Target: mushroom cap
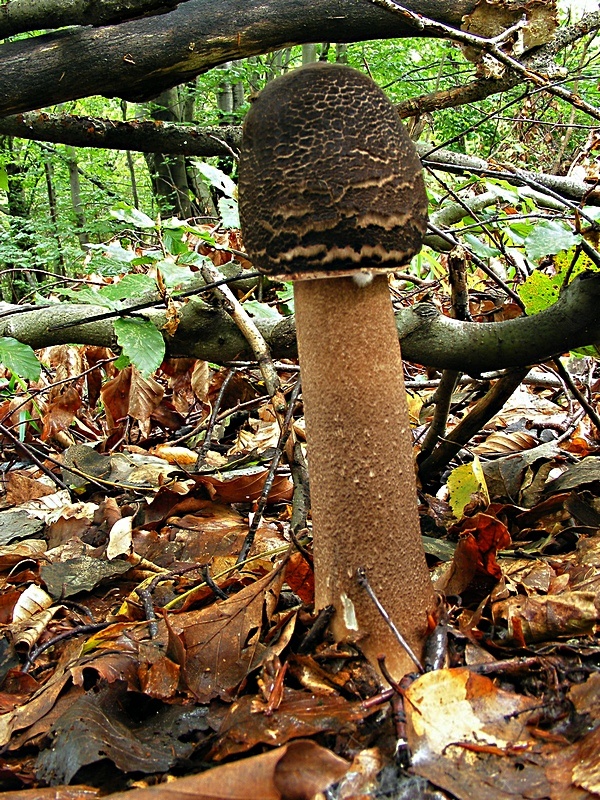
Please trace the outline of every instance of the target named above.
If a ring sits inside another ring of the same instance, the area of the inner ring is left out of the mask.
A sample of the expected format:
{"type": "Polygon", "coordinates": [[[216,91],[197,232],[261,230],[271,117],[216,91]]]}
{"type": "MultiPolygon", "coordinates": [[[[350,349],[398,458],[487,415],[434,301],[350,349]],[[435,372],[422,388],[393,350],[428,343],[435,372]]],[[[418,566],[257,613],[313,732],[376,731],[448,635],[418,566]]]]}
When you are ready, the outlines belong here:
{"type": "Polygon", "coordinates": [[[340,64],[316,63],[297,69],[267,84],[245,118],[239,169],[239,205],[244,244],[257,269],[269,275],[298,279],[351,275],[358,271],[389,272],[406,264],[420,250],[427,223],[427,200],[420,161],[414,146],[390,101],[374,82],[361,72],[340,64]]]}

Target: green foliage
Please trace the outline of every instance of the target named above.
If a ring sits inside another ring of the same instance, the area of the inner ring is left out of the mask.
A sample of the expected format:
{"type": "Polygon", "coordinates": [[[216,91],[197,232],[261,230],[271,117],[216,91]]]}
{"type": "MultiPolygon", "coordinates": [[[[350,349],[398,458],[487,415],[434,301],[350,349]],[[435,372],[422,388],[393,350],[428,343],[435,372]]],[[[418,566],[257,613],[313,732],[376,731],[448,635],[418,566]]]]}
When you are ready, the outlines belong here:
{"type": "Polygon", "coordinates": [[[115,321],[115,331],[118,342],[127,358],[137,367],[144,376],[149,376],[158,368],[164,359],[165,353],[165,344],[162,334],[150,321],[130,318],[120,318],[115,321]]]}
{"type": "Polygon", "coordinates": [[[487,506],[490,501],[486,480],[479,460],[477,455],[473,461],[455,468],[448,477],[447,484],[449,495],[449,503],[453,514],[457,519],[461,519],[466,507],[475,500],[482,499],[487,506]]]}
{"type": "Polygon", "coordinates": [[[518,293],[525,306],[525,310],[528,315],[535,314],[547,308],[558,300],[562,280],[556,277],[551,277],[542,272],[535,270],[518,289],[518,293]]]}
{"type": "Polygon", "coordinates": [[[277,309],[264,303],[256,301],[246,301],[244,304],[244,310],[253,318],[266,321],[276,322],[281,321],[281,316],[277,309]]]}
{"type": "Polygon", "coordinates": [[[35,381],[40,378],[41,366],[31,347],[22,343],[11,337],[0,337],[0,362],[15,375],[22,379],[35,381]]]}
{"type": "Polygon", "coordinates": [[[525,239],[524,246],[528,257],[535,262],[547,255],[553,255],[563,250],[567,250],[581,241],[581,236],[572,232],[569,226],[560,220],[541,220],[533,229],[525,239]]]}
{"type": "Polygon", "coordinates": [[[119,221],[131,224],[139,228],[146,229],[154,229],[156,222],[143,212],[125,203],[120,203],[113,206],[110,210],[110,214],[119,221]]]}
{"type": "Polygon", "coordinates": [[[156,283],[148,274],[127,274],[118,282],[104,286],[100,289],[99,294],[113,301],[125,300],[135,298],[139,298],[141,294],[148,293],[156,289],[156,283]]]}
{"type": "Polygon", "coordinates": [[[236,185],[231,178],[218,168],[209,163],[193,160],[193,163],[209,184],[219,189],[228,197],[233,197],[237,195],[237,189],[236,185]]]}
{"type": "Polygon", "coordinates": [[[561,290],[567,278],[572,279],[583,271],[597,269],[589,257],[579,251],[573,246],[569,250],[563,249],[555,255],[554,262],[555,273],[551,276],[539,270],[534,271],[519,288],[518,292],[525,305],[526,314],[534,314],[544,310],[557,301],[561,290]]]}

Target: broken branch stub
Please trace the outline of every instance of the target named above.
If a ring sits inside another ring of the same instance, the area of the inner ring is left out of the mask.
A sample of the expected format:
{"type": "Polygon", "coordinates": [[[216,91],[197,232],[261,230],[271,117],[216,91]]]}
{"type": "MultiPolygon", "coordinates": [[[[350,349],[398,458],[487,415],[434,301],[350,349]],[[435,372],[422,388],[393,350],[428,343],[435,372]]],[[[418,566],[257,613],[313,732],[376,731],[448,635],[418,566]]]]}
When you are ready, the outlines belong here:
{"type": "Polygon", "coordinates": [[[427,628],[427,613],[435,603],[421,542],[411,438],[398,339],[385,273],[404,266],[419,251],[427,222],[427,201],[420,162],[410,139],[386,96],[366,75],[341,65],[320,63],[301,68],[268,84],[252,107],[245,121],[239,172],[240,214],[245,245],[258,268],[268,274],[295,280],[295,309],[306,421],[314,535],[316,606],[335,605],[336,611],[331,627],[336,638],[355,640],[373,664],[383,651],[390,673],[397,679],[414,667],[355,578],[358,567],[365,569],[369,582],[403,635],[417,653],[421,652],[427,628]]]}

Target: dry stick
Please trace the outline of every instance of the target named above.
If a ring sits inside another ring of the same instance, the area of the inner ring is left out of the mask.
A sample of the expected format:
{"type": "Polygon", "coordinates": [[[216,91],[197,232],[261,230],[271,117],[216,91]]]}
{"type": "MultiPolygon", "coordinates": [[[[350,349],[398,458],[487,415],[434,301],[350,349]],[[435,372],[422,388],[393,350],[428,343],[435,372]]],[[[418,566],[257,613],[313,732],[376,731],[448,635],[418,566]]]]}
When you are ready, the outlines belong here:
{"type": "Polygon", "coordinates": [[[513,369],[497,382],[487,394],[472,409],[469,413],[448,435],[444,440],[420,466],[420,475],[425,482],[441,472],[446,465],[459,451],[502,407],[520,384],[530,368],[526,367],[513,369]]]}
{"type": "MultiPolygon", "coordinates": [[[[598,223],[582,211],[577,204],[564,198],[556,192],[545,187],[516,168],[508,166],[509,170],[525,183],[538,191],[556,200],[577,213],[596,228],[598,223]]],[[[600,416],[575,385],[571,377],[557,357],[554,362],[558,372],[568,386],[570,390],[582,406],[595,426],[600,430],[600,416]]],[[[582,239],[580,246],[586,255],[593,261],[595,265],[600,267],[600,255],[589,243],[582,239]]]]}
{"type": "Polygon", "coordinates": [[[8,438],[16,448],[34,462],[42,472],[48,476],[59,488],[68,490],[67,485],[56,475],[40,460],[36,454],[37,451],[33,447],[26,445],[20,441],[18,437],[14,435],[10,429],[0,423],[0,433],[8,438]]]}
{"type": "MultiPolygon", "coordinates": [[[[563,383],[555,376],[551,374],[545,375],[538,372],[532,372],[525,377],[522,383],[538,387],[559,389],[564,387],[563,383]]],[[[489,373],[483,373],[477,378],[463,375],[458,382],[459,385],[466,385],[470,384],[482,387],[486,385],[491,381],[504,377],[507,371],[496,371],[489,373]]],[[[410,380],[405,381],[406,388],[420,390],[436,389],[439,385],[442,379],[433,379],[428,381],[410,380]]]]}
{"type": "MultiPolygon", "coordinates": [[[[435,404],[434,416],[423,442],[418,460],[421,461],[431,454],[438,441],[444,437],[453,393],[462,374],[459,370],[443,370],[441,382],[432,399],[435,404]]],[[[466,255],[463,247],[452,250],[448,257],[448,270],[451,289],[451,302],[454,318],[463,321],[472,319],[469,310],[469,295],[466,277],[466,255]]]]}
{"type": "Polygon", "coordinates": [[[136,587],[135,591],[142,603],[144,610],[145,617],[148,622],[148,631],[151,639],[155,639],[158,634],[158,626],[156,614],[154,610],[153,601],[149,587],[136,587]]]}
{"type": "MultiPolygon", "coordinates": [[[[25,405],[40,395],[45,393],[58,386],[73,382],[78,380],[96,369],[100,369],[104,365],[116,361],[118,357],[114,357],[100,360],[93,366],[83,371],[77,375],[59,380],[39,389],[32,390],[28,390],[26,395],[22,401],[15,407],[5,413],[0,422],[4,422],[7,418],[12,416],[25,405]]],[[[17,426],[23,423],[16,423],[17,426]]]]}
{"type": "MultiPolygon", "coordinates": [[[[71,321],[50,327],[49,330],[54,331],[123,316],[138,311],[147,310],[151,308],[164,305],[164,301],[160,299],[154,299],[113,311],[109,311],[79,320],[71,321]]],[[[211,283],[173,294],[170,298],[176,300],[196,295],[227,284],[260,276],[259,272],[242,273],[228,278],[223,277],[211,283]]],[[[23,311],[39,311],[41,306],[30,306],[23,311]]],[[[0,312],[0,318],[17,312],[12,311],[0,312]]],[[[251,260],[244,254],[245,259],[251,260]]]]}
{"type": "Polygon", "coordinates": [[[552,360],[558,373],[570,391],[578,401],[596,428],[600,431],[600,417],[592,404],[588,400],[575,384],[571,376],[558,357],[552,360]]]}
{"type": "Polygon", "coordinates": [[[326,630],[335,612],[335,608],[332,604],[319,610],[318,614],[316,619],[301,641],[296,652],[299,654],[306,654],[312,652],[317,644],[321,641],[326,630]]]}
{"type": "Polygon", "coordinates": [[[291,431],[291,423],[301,385],[300,379],[298,379],[292,391],[276,449],[271,461],[270,465],[250,528],[240,551],[236,564],[241,565],[247,558],[263,515],[272,486],[276,471],[291,431]]]}
{"type": "Polygon", "coordinates": [[[204,440],[198,453],[197,466],[200,466],[209,448],[213,431],[217,421],[217,416],[227,388],[237,370],[233,369],[228,372],[221,386],[206,428],[206,432],[204,440]]]}
{"type": "Polygon", "coordinates": [[[210,574],[210,570],[208,564],[201,566],[201,573],[205,583],[212,590],[218,600],[219,599],[224,600],[228,599],[228,595],[217,585],[210,574]]]}
{"type": "Polygon", "coordinates": [[[21,671],[27,673],[35,661],[43,652],[61,641],[67,640],[84,633],[92,633],[104,629],[113,623],[108,622],[97,623],[82,625],[70,630],[57,635],[31,651],[28,655],[25,663],[21,671]]]}
{"type": "MultiPolygon", "coordinates": [[[[273,363],[268,346],[256,325],[228,286],[224,285],[217,289],[218,293],[222,295],[230,306],[229,313],[248,342],[257,360],[268,393],[271,398],[277,416],[282,415],[285,409],[285,400],[281,391],[281,386],[278,375],[273,363]]],[[[216,283],[220,281],[223,277],[219,270],[211,264],[205,264],[202,268],[202,272],[206,279],[216,283]]]]}
{"type": "Polygon", "coordinates": [[[434,395],[431,402],[435,404],[435,410],[434,415],[423,441],[419,457],[419,461],[426,459],[433,451],[440,439],[444,437],[448,417],[453,393],[461,376],[461,372],[454,370],[444,370],[438,387],[434,395]]]}
{"type": "MultiPolygon", "coordinates": [[[[469,255],[474,264],[479,268],[511,297],[520,308],[524,309],[524,305],[519,295],[515,292],[481,259],[469,249],[469,255]]],[[[438,236],[442,238],[454,247],[460,244],[456,237],[443,230],[430,222],[428,222],[428,229],[438,236]]]]}
{"type": "Polygon", "coordinates": [[[238,412],[261,404],[269,399],[269,395],[261,395],[251,400],[239,403],[234,407],[221,412],[216,415],[213,423],[212,420],[213,414],[199,422],[192,430],[180,437],[170,440],[172,445],[180,444],[189,440],[201,432],[207,429],[217,423],[238,412]]]}

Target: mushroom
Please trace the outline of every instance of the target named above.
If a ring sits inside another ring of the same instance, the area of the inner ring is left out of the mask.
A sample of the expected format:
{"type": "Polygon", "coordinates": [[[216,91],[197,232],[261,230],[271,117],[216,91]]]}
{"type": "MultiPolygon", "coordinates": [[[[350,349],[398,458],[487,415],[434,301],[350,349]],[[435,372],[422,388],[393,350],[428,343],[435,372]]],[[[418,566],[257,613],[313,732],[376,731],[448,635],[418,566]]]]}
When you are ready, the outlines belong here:
{"type": "Polygon", "coordinates": [[[389,100],[369,77],[345,65],[318,63],[302,67],[266,85],[245,118],[239,169],[239,204],[244,243],[256,267],[267,275],[294,280],[295,313],[307,436],[314,546],[316,608],[335,606],[331,629],[337,640],[354,640],[372,663],[384,652],[389,673],[397,679],[415,668],[412,660],[399,644],[356,576],[364,568],[369,584],[408,643],[420,656],[427,630],[427,613],[436,605],[420,536],[414,467],[400,348],[386,274],[406,264],[420,249],[427,222],[427,201],[421,165],[412,143],[389,100]]]}

